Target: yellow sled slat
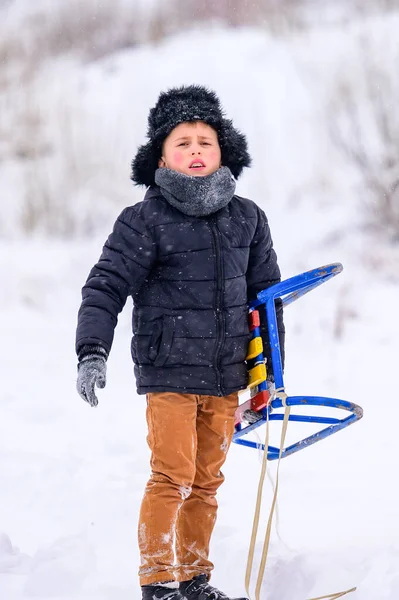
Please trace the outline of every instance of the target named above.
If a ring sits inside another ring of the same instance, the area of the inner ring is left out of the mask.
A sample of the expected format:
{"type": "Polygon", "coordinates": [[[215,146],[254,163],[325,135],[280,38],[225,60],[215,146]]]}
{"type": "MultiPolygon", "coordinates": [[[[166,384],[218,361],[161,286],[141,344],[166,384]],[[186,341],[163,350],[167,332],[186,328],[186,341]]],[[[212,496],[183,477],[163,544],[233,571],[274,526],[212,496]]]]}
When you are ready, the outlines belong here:
{"type": "Polygon", "coordinates": [[[247,360],[253,359],[261,353],[263,352],[263,347],[262,338],[260,337],[254,337],[250,342],[248,348],[248,353],[246,357],[247,360]]]}
{"type": "Polygon", "coordinates": [[[251,388],[266,380],[266,367],[264,363],[262,363],[258,365],[249,370],[249,377],[248,386],[251,388]]]}

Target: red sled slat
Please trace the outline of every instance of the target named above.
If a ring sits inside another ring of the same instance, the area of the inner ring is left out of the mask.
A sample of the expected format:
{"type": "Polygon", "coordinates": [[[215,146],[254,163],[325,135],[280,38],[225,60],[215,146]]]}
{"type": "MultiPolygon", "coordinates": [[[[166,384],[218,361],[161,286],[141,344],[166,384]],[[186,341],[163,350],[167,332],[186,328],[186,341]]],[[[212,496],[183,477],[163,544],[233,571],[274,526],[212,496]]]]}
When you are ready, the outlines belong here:
{"type": "Polygon", "coordinates": [[[260,327],[260,320],[259,311],[255,310],[253,310],[249,315],[249,325],[250,331],[253,331],[256,327],[260,327]]]}

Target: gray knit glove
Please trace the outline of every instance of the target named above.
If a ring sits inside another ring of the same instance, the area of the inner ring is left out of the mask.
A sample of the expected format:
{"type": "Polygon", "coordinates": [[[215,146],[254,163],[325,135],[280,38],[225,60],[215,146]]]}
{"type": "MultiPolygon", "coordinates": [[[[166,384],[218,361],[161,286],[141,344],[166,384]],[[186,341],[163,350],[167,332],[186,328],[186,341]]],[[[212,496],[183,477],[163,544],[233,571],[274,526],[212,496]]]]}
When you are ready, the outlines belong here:
{"type": "Polygon", "coordinates": [[[92,346],[84,346],[79,353],[78,373],[77,384],[77,390],[79,394],[90,406],[94,407],[98,405],[98,399],[95,393],[95,386],[101,389],[105,387],[106,383],[106,367],[107,353],[105,349],[98,345],[92,346]]]}

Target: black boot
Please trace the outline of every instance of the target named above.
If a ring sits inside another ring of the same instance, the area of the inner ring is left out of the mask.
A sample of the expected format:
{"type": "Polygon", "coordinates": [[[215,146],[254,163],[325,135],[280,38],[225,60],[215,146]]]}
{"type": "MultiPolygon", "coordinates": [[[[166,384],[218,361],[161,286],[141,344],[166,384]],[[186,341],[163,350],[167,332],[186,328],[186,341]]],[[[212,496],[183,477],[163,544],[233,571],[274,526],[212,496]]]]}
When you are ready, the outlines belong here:
{"type": "Polygon", "coordinates": [[[229,598],[227,595],[213,587],[208,582],[208,578],[206,574],[201,574],[188,581],[182,582],[180,584],[180,590],[183,600],[249,600],[243,597],[237,598],[229,598]]]}
{"type": "Polygon", "coordinates": [[[181,594],[178,588],[172,588],[164,584],[154,584],[152,585],[145,585],[141,587],[142,593],[142,600],[184,600],[184,598],[181,594]]]}

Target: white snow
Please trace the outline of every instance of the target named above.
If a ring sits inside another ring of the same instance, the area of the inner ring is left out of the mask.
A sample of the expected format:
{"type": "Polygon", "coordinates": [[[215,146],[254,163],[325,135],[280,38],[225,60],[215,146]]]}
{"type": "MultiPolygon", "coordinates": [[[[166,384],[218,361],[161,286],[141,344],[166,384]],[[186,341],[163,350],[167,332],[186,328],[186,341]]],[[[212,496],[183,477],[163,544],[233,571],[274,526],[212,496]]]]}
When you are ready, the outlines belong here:
{"type": "MultiPolygon", "coordinates": [[[[18,226],[25,170],[10,158],[0,164],[2,215],[0,249],[1,412],[0,425],[0,599],[124,600],[139,599],[137,532],[138,510],[149,471],[144,398],[136,395],[130,355],[130,302],[120,318],[109,363],[107,388],[99,392],[100,406],[91,410],[75,392],[76,364],[74,334],[81,287],[119,210],[143,196],[128,181],[129,162],[137,145],[144,141],[147,113],[161,89],[184,83],[205,83],[219,92],[228,114],[248,136],[255,165],[238,186],[238,192],[256,200],[268,214],[284,278],[330,262],[342,261],[345,272],[286,309],[287,345],[286,385],[289,395],[310,394],[342,398],[362,405],[364,420],[282,462],[278,511],[261,600],[303,600],[357,586],[353,600],[397,600],[399,596],[399,511],[397,473],[398,386],[396,381],[399,329],[397,314],[399,297],[398,250],[389,237],[363,228],[358,176],[330,143],[325,118],[331,81],[344,63],[355,69],[358,38],[366,35],[386,62],[384,39],[397,49],[398,18],[392,17],[338,30],[330,29],[289,40],[275,39],[260,31],[214,29],[177,36],[156,46],[124,52],[84,67],[71,58],[46,67],[36,81],[41,104],[56,152],[43,167],[52,190],[63,192],[62,201],[73,217],[83,216],[77,232],[92,231],[86,240],[54,241],[40,234],[26,239],[18,226]],[[69,186],[65,163],[64,132],[74,141],[73,156],[77,177],[69,186]],[[55,106],[60,99],[68,117],[63,129],[55,106]],[[62,80],[54,75],[62,68],[62,80]]],[[[224,468],[226,480],[219,493],[220,512],[213,540],[214,584],[233,596],[242,593],[260,466],[259,452],[233,445],[224,468]]],[[[289,427],[288,443],[308,433],[307,427],[295,424],[289,427]]],[[[265,487],[262,521],[266,525],[272,490],[269,482],[265,487]]],[[[256,550],[257,562],[261,554],[263,526],[256,550]]],[[[278,443],[277,425],[271,441],[278,443]]]]}

